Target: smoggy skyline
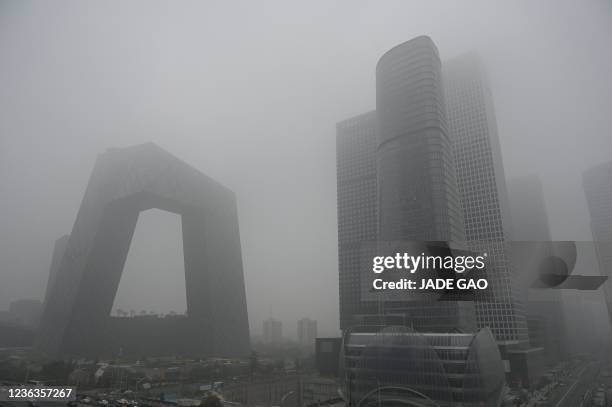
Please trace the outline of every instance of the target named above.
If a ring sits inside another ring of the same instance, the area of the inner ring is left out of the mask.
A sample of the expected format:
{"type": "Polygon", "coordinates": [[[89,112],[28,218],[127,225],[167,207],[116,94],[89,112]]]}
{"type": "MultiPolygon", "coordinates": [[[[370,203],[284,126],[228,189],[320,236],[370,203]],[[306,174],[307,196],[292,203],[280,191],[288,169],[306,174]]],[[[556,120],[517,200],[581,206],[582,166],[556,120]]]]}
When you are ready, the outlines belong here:
{"type": "MultiPolygon", "coordinates": [[[[465,2],[314,2],[302,3],[271,2],[234,4],[218,2],[122,2],[86,3],[71,1],[47,3],[4,1],[0,6],[0,197],[0,310],[19,298],[42,298],[55,239],[71,229],[97,154],[111,147],[123,147],[151,141],[237,192],[250,327],[255,334],[261,333],[261,320],[271,316],[283,321],[286,336],[293,337],[299,317],[316,318],[321,335],[335,334],[338,326],[338,293],[335,152],[335,124],[341,120],[375,108],[375,65],[385,50],[419,35],[429,35],[439,48],[442,61],[472,49],[482,54],[491,80],[506,177],[537,173],[542,180],[553,240],[592,240],[581,180],[581,171],[596,163],[612,160],[611,115],[612,73],[612,5],[601,0],[577,4],[569,1],[465,2]]],[[[141,214],[115,304],[127,310],[184,311],[184,300],[179,217],[154,211],[141,214]]]]}

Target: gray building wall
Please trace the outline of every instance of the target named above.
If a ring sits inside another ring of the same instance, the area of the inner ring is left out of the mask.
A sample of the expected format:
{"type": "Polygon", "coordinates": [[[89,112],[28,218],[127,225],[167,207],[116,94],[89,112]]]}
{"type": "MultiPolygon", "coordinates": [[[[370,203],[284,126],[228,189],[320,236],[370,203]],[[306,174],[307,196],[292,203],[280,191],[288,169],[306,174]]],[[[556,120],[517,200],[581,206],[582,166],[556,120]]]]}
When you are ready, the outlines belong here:
{"type": "Polygon", "coordinates": [[[264,343],[269,344],[279,344],[283,341],[282,326],[282,322],[272,318],[268,318],[262,322],[263,328],[263,337],[264,343]]]}
{"type": "Polygon", "coordinates": [[[309,351],[314,351],[315,347],[315,343],[317,335],[317,321],[307,318],[303,318],[297,321],[297,334],[298,342],[301,347],[309,351]]]}
{"type": "Polygon", "coordinates": [[[9,305],[9,313],[15,316],[22,325],[37,330],[42,310],[42,304],[40,300],[29,299],[13,300],[9,305]]]}

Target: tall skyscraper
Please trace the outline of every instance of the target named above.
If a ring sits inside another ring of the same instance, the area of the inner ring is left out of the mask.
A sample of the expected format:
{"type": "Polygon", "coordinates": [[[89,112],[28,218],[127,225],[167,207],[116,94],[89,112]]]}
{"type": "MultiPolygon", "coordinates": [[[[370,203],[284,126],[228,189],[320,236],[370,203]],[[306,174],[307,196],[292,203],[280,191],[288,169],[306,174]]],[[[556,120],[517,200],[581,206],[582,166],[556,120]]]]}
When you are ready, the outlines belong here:
{"type": "Polygon", "coordinates": [[[263,321],[263,337],[264,343],[269,344],[278,344],[282,342],[282,322],[277,320],[273,318],[269,318],[263,321]]]}
{"type": "Polygon", "coordinates": [[[19,320],[21,324],[32,328],[37,329],[42,311],[42,304],[40,300],[26,299],[19,300],[15,300],[9,304],[9,312],[19,320]]]}
{"type": "Polygon", "coordinates": [[[537,175],[527,175],[511,179],[508,184],[509,204],[512,221],[512,239],[515,241],[540,241],[544,242],[551,241],[551,235],[541,180],[537,175]]]}
{"type": "Polygon", "coordinates": [[[297,332],[298,342],[301,348],[311,351],[314,351],[315,343],[317,335],[317,321],[307,318],[303,318],[298,320],[297,327],[297,332]]]}
{"type": "MultiPolygon", "coordinates": [[[[463,242],[464,236],[463,220],[447,123],[442,81],[441,64],[437,48],[429,37],[421,36],[401,44],[387,51],[380,59],[376,68],[376,101],[379,126],[376,160],[378,187],[378,240],[383,241],[422,241],[463,242]]],[[[449,332],[457,329],[470,331],[475,329],[474,304],[467,302],[435,301],[385,301],[385,313],[404,314],[415,330],[427,332],[449,332]]]]}
{"type": "MultiPolygon", "coordinates": [[[[512,239],[519,244],[537,245],[551,241],[551,237],[547,213],[544,198],[542,185],[539,178],[535,174],[512,179],[508,185],[509,205],[512,221],[512,239]]],[[[530,326],[529,337],[532,346],[543,346],[549,364],[558,362],[565,352],[565,329],[563,301],[559,290],[527,288],[526,314],[530,326]]]]}
{"type": "Polygon", "coordinates": [[[407,325],[420,332],[475,332],[477,326],[490,328],[497,342],[502,358],[508,362],[510,378],[534,384],[540,374],[542,351],[530,346],[524,307],[524,293],[513,270],[508,251],[511,229],[504,172],[492,100],[483,66],[475,56],[467,55],[450,61],[442,68],[436,47],[429,37],[418,37],[393,48],[383,55],[377,65],[377,110],[339,123],[337,127],[337,161],[341,329],[346,329],[360,324],[407,325]],[[477,253],[488,253],[487,272],[493,296],[485,302],[413,301],[388,297],[375,301],[360,289],[360,251],[366,242],[380,243],[398,241],[433,241],[454,242],[477,253]]]}
{"type": "Polygon", "coordinates": [[[470,249],[480,253],[488,253],[487,274],[495,302],[480,302],[476,304],[478,327],[489,327],[498,341],[527,341],[527,327],[522,299],[508,256],[508,246],[510,222],[504,171],[492,97],[483,65],[476,54],[469,53],[445,62],[443,68],[449,133],[451,140],[461,204],[464,215],[465,235],[470,249]]]}
{"type": "Polygon", "coordinates": [[[340,305],[340,327],[344,330],[353,325],[355,315],[375,312],[376,308],[361,301],[359,268],[360,248],[363,242],[373,241],[377,240],[377,184],[376,161],[377,137],[377,116],[375,110],[343,121],[337,124],[336,150],[337,160],[337,201],[340,305]]]}
{"type": "Polygon", "coordinates": [[[337,124],[337,136],[338,239],[339,243],[340,307],[341,328],[345,329],[358,323],[364,317],[384,314],[411,325],[419,331],[452,331],[458,329],[471,331],[476,328],[474,304],[465,302],[449,302],[385,301],[384,310],[374,301],[367,301],[361,297],[359,268],[361,246],[365,243],[376,241],[451,241],[460,242],[464,240],[463,219],[456,182],[453,158],[446,122],[440,63],[437,49],[429,37],[417,37],[390,50],[381,57],[376,69],[377,87],[377,111],[359,115],[337,124]]]}
{"type": "Polygon", "coordinates": [[[610,278],[603,286],[609,317],[612,324],[612,282],[609,281],[612,279],[612,161],[594,167],[590,169],[583,174],[583,185],[586,196],[589,211],[591,219],[591,229],[599,263],[600,273],[610,278]]]}
{"type": "Polygon", "coordinates": [[[421,36],[401,44],[387,51],[380,59],[376,68],[376,102],[379,125],[377,153],[379,240],[462,241],[464,237],[463,222],[447,126],[441,74],[441,64],[436,46],[429,37],[421,36]]]}

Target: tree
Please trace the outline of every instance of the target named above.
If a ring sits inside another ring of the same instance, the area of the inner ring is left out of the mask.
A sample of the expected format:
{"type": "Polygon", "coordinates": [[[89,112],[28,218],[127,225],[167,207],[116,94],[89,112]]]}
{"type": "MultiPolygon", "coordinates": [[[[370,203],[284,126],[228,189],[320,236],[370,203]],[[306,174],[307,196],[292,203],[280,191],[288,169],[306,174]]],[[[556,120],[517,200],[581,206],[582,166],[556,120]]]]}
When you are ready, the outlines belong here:
{"type": "Polygon", "coordinates": [[[201,407],[223,407],[223,405],[221,399],[217,394],[213,393],[209,393],[208,395],[203,398],[200,404],[201,407]]]}

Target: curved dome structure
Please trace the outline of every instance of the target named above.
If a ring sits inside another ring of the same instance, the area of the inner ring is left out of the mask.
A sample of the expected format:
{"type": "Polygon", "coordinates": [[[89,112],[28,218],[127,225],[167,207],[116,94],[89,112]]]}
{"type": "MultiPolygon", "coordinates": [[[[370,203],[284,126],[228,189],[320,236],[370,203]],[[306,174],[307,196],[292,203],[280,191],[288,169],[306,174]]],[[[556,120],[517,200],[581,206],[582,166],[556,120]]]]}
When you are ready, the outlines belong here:
{"type": "Polygon", "coordinates": [[[463,384],[463,399],[464,403],[482,403],[486,406],[499,406],[504,395],[505,373],[499,349],[489,327],[479,331],[474,337],[470,345],[469,352],[466,360],[463,384]]]}
{"type": "Polygon", "coordinates": [[[497,407],[502,397],[505,380],[503,364],[493,336],[487,328],[475,334],[457,333],[433,334],[422,334],[403,326],[387,327],[362,327],[347,331],[344,337],[340,360],[342,392],[349,406],[361,407],[376,403],[381,405],[436,406],[448,407],[459,406],[486,406],[497,407]]]}

